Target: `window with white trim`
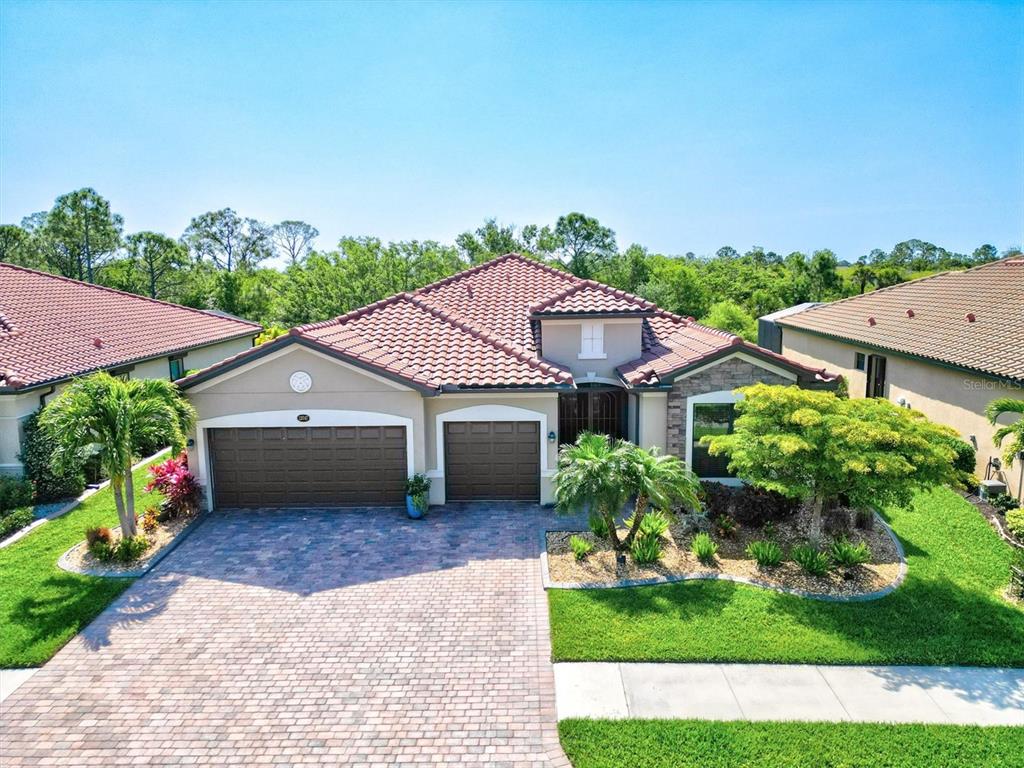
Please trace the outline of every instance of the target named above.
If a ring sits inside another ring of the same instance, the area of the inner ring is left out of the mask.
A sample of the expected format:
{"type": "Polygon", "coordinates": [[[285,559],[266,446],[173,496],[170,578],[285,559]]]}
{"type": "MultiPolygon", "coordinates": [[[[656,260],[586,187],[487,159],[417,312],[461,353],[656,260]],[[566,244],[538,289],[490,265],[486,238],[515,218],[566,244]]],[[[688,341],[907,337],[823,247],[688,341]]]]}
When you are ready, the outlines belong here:
{"type": "Polygon", "coordinates": [[[579,356],[580,359],[602,359],[606,357],[603,346],[604,336],[603,332],[604,324],[598,321],[584,321],[581,325],[581,344],[579,356]]]}

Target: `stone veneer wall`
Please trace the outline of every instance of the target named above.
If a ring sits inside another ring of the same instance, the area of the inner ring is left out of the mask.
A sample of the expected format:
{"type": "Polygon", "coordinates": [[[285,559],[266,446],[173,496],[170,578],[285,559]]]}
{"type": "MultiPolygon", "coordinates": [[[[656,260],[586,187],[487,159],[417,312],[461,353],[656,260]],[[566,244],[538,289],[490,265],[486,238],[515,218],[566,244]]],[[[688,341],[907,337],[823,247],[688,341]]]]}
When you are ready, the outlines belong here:
{"type": "Polygon", "coordinates": [[[667,437],[667,452],[685,459],[685,444],[687,425],[687,402],[689,397],[710,392],[728,390],[760,382],[773,385],[784,385],[796,383],[773,372],[738,358],[730,358],[719,364],[686,378],[677,379],[668,394],[667,437]]]}

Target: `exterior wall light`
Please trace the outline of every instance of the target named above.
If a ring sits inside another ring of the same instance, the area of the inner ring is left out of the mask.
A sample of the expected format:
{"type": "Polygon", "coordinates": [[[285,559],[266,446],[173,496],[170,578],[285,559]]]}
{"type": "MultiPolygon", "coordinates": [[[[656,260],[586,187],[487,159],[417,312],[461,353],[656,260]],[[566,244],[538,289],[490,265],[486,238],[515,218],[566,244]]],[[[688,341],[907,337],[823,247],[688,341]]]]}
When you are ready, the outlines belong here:
{"type": "Polygon", "coordinates": [[[548,441],[552,443],[556,442],[557,438],[556,432],[554,431],[550,431],[547,436],[548,441]]]}

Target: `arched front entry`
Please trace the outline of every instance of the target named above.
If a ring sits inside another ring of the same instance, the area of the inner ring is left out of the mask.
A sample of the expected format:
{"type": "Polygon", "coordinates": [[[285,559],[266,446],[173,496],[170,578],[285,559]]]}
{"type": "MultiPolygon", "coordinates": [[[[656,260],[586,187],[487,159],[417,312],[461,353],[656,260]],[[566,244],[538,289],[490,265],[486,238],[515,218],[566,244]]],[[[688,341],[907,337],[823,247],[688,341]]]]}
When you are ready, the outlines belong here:
{"type": "Polygon", "coordinates": [[[559,422],[558,439],[562,444],[575,442],[581,432],[588,431],[604,434],[616,438],[627,438],[627,415],[628,399],[626,391],[620,387],[598,384],[581,384],[575,392],[559,393],[559,422]]]}

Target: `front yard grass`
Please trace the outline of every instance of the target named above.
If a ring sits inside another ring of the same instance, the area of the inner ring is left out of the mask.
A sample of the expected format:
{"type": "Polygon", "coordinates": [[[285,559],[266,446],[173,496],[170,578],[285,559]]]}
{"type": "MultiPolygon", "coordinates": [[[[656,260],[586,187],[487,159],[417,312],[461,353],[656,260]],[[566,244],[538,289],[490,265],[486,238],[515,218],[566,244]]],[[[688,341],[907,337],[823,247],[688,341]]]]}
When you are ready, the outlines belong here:
{"type": "MultiPolygon", "coordinates": [[[[67,515],[48,522],[10,546],[0,550],[0,668],[39,666],[48,660],[132,583],[133,579],[109,579],[72,574],[59,568],[56,563],[62,553],[83,539],[87,528],[100,525],[114,527],[118,522],[113,496],[108,487],[96,493],[67,515]]],[[[136,508],[141,511],[148,505],[158,501],[156,494],[146,494],[143,489],[148,479],[146,465],[135,471],[136,508]]]]}
{"type": "Polygon", "coordinates": [[[905,583],[892,594],[874,602],[830,604],[725,581],[690,582],[641,588],[548,591],[555,660],[692,661],[853,664],[896,664],[1024,666],[1024,610],[1000,598],[1009,578],[1010,549],[968,502],[946,488],[919,495],[909,509],[888,509],[885,515],[906,549],[909,571],[905,583]]]}
{"type": "Polygon", "coordinates": [[[1024,763],[1024,728],[933,725],[838,723],[780,723],[694,721],[617,721],[565,720],[558,724],[563,747],[575,768],[731,768],[958,768],[1020,768],[1024,763]]]}

